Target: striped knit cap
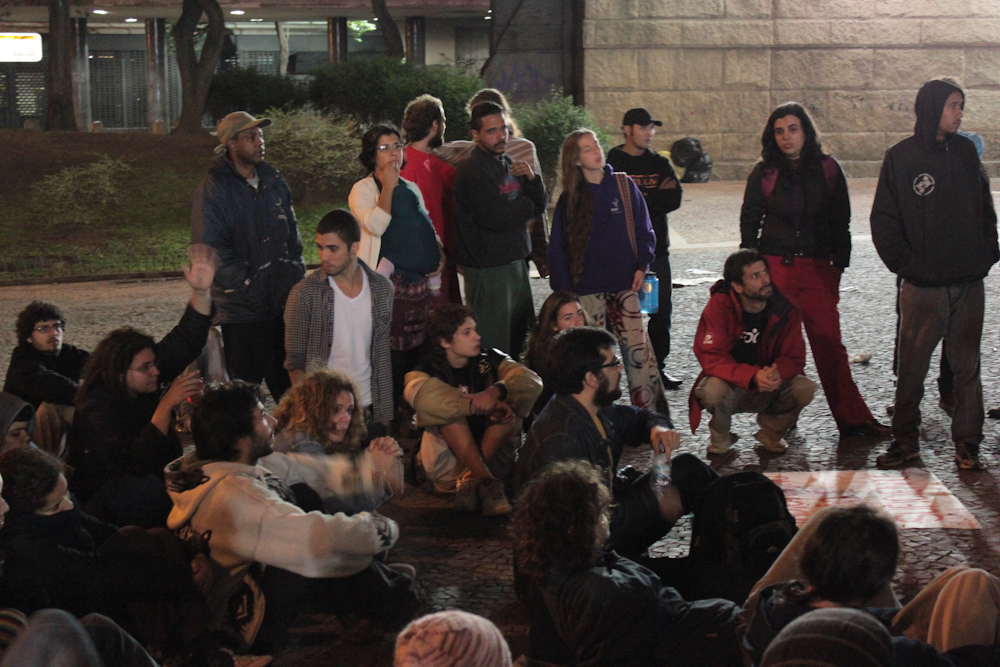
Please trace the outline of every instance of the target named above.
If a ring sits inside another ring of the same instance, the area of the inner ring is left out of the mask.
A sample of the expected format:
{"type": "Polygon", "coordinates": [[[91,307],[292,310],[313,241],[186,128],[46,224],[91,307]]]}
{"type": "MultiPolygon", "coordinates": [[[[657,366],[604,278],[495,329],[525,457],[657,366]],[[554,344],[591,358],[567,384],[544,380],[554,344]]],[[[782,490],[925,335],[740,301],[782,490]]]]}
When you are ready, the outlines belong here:
{"type": "Polygon", "coordinates": [[[397,637],[394,667],[511,667],[512,661],[507,643],[499,629],[489,620],[467,612],[451,610],[425,616],[410,623],[397,637]]]}
{"type": "Polygon", "coordinates": [[[890,635],[882,623],[863,611],[847,608],[828,608],[808,612],[785,627],[770,644],[761,663],[761,667],[893,667],[893,649],[890,635]]]}

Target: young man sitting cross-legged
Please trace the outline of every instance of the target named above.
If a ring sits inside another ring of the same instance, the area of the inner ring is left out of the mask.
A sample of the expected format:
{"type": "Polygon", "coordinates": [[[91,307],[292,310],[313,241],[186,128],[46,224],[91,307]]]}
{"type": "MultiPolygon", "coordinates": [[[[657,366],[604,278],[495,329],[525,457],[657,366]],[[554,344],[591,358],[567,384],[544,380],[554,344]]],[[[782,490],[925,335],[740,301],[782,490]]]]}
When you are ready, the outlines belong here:
{"type": "Polygon", "coordinates": [[[456,492],[456,510],[474,512],[481,511],[485,517],[510,513],[512,509],[503,490],[503,482],[512,472],[515,452],[520,443],[522,419],[528,415],[542,388],[541,380],[534,372],[495,349],[482,351],[473,310],[459,304],[444,304],[431,314],[427,327],[428,351],[415,370],[407,374],[404,395],[416,413],[417,426],[425,428],[418,460],[437,491],[456,492]]]}

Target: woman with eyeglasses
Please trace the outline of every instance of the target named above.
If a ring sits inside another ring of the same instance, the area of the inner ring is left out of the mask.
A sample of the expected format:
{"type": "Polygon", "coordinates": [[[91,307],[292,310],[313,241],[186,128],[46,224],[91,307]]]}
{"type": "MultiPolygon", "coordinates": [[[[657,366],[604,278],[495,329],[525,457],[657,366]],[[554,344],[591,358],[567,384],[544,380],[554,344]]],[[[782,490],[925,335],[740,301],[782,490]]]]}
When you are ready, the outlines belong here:
{"type": "Polygon", "coordinates": [[[633,405],[669,414],[659,372],[640,308],[637,292],[644,282],[646,271],[654,257],[655,237],[642,194],[627,175],[614,173],[595,134],[590,130],[582,129],[569,134],[563,145],[560,160],[563,192],[556,204],[549,247],[550,282],[552,289],[575,292],[591,322],[614,333],[620,346],[633,405]]]}
{"type": "Polygon", "coordinates": [[[75,404],[76,414],[67,439],[68,461],[74,470],[70,486],[89,514],[116,525],[163,526],[172,505],[164,485],[163,468],[182,454],[181,444],[172,425],[174,408],[202,390],[203,383],[198,371],[184,371],[199,355],[205,345],[212,320],[213,309],[210,288],[215,274],[211,261],[193,259],[191,268],[184,267],[185,278],[192,289],[190,301],[179,323],[158,343],[148,335],[128,326],[115,330],[98,344],[84,368],[75,404]]]}
{"type": "Polygon", "coordinates": [[[405,374],[413,369],[418,359],[420,345],[425,341],[425,330],[432,299],[429,278],[439,275],[444,265],[444,254],[420,191],[416,185],[399,176],[405,160],[399,129],[391,125],[375,125],[363,135],[359,159],[369,175],[355,184],[349,196],[349,207],[361,226],[361,240],[358,258],[367,265],[391,279],[394,291],[390,337],[394,401],[400,405],[405,374]]]}

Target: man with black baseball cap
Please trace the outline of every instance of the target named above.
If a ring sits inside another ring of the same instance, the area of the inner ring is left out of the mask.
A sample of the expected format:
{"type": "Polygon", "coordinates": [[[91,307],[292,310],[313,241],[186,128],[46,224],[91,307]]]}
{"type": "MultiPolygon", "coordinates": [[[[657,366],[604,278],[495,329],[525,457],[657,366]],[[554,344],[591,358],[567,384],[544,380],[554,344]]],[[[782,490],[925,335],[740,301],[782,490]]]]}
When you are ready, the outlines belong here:
{"type": "Polygon", "coordinates": [[[650,315],[648,330],[665,389],[678,389],[682,381],[665,373],[662,367],[670,349],[670,332],[672,307],[671,292],[672,281],[669,254],[669,238],[667,214],[681,206],[682,188],[668,159],[650,149],[657,127],[662,127],[661,120],[655,120],[645,108],[632,108],[623,116],[622,127],[625,143],[610,150],[606,159],[614,170],[629,174],[644,196],[656,239],[655,258],[649,269],[657,275],[659,283],[659,312],[650,315]]]}
{"type": "Polygon", "coordinates": [[[231,377],[255,383],[265,380],[276,403],[290,386],[290,379],[284,368],[285,355],[283,311],[289,291],[305,274],[301,240],[288,185],[276,169],[264,162],[263,128],[271,125],[271,120],[239,111],[228,115],[217,124],[218,154],[194,196],[192,211],[192,243],[207,243],[218,253],[220,264],[215,273],[212,296],[216,309],[214,323],[221,325],[227,366],[231,377]]]}

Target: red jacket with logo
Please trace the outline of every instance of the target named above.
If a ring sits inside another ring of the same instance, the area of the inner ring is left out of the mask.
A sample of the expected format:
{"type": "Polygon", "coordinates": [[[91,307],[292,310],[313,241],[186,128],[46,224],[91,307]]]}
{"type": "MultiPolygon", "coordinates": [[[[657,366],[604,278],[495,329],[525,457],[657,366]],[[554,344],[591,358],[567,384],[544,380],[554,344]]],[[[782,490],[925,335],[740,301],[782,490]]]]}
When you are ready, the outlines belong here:
{"type": "Polygon", "coordinates": [[[805,344],[802,332],[801,312],[775,289],[769,305],[770,315],[758,343],[758,365],[739,363],[732,354],[733,348],[743,334],[743,311],[737,296],[724,280],[720,280],[711,287],[711,297],[702,314],[697,328],[693,350],[703,369],[689,395],[689,412],[692,434],[696,431],[701,419],[702,407],[694,390],[705,376],[717,377],[740,388],[750,390],[752,381],[757,371],[766,366],[775,365],[782,379],[787,380],[804,372],[805,360],[805,344]]]}

